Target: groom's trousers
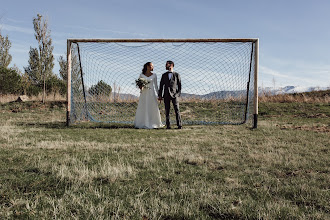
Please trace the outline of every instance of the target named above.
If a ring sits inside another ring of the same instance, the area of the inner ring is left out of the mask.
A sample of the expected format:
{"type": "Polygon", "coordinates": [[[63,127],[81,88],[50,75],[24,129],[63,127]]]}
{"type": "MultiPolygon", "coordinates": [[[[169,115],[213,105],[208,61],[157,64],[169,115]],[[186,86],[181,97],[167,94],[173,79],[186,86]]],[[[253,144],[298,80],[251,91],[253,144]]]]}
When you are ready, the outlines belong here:
{"type": "Polygon", "coordinates": [[[170,105],[171,101],[173,105],[175,111],[176,117],[177,126],[180,127],[182,126],[181,117],[179,107],[179,103],[177,99],[178,98],[164,98],[165,109],[166,119],[166,126],[169,127],[170,127],[170,105]]]}

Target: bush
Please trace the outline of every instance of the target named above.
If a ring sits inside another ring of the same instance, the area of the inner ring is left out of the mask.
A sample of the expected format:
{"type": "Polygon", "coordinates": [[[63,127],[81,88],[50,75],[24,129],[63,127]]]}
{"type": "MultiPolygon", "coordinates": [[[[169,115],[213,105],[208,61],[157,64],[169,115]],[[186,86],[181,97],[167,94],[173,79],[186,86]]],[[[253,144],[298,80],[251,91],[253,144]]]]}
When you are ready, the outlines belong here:
{"type": "Polygon", "coordinates": [[[31,96],[35,96],[39,95],[42,91],[42,88],[35,85],[29,85],[26,89],[26,95],[31,96]]]}
{"type": "Polygon", "coordinates": [[[2,66],[0,66],[0,94],[20,94],[22,93],[21,78],[21,77],[15,69],[10,68],[6,68],[2,66]]]}
{"type": "Polygon", "coordinates": [[[60,93],[62,95],[66,94],[67,87],[65,81],[59,78],[55,75],[51,75],[46,81],[46,92],[47,94],[56,93],[60,93]]]}
{"type": "Polygon", "coordinates": [[[89,93],[93,95],[103,95],[108,96],[110,95],[112,91],[112,87],[106,83],[102,80],[100,81],[95,85],[94,85],[89,89],[89,93]]]}

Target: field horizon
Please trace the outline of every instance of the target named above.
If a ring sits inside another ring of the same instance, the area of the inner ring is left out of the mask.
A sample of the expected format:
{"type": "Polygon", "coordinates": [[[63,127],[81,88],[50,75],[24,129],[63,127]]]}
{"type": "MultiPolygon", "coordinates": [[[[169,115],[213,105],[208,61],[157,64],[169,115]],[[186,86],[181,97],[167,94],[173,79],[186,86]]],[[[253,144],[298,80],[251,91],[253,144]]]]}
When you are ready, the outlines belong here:
{"type": "Polygon", "coordinates": [[[65,120],[66,113],[64,101],[52,101],[45,104],[35,101],[18,103],[14,102],[0,104],[0,219],[197,219],[330,219],[330,167],[329,151],[330,141],[330,109],[329,92],[325,92],[271,97],[260,100],[258,129],[251,129],[251,124],[239,125],[188,125],[182,130],[173,130],[158,129],[154,130],[134,129],[131,125],[81,123],[67,128],[65,120]]]}

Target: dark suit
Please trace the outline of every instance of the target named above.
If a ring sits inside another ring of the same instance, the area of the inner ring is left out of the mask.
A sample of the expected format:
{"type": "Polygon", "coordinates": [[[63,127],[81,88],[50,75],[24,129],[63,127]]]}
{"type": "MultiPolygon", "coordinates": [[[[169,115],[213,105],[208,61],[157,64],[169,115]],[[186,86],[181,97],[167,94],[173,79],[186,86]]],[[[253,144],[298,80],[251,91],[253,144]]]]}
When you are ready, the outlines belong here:
{"type": "Polygon", "coordinates": [[[180,75],[176,72],[172,72],[172,76],[170,80],[168,76],[169,72],[167,72],[162,75],[160,83],[160,87],[158,93],[158,97],[160,97],[164,99],[166,118],[166,126],[170,128],[170,119],[169,115],[170,111],[170,101],[171,103],[172,101],[176,116],[177,127],[181,127],[182,125],[181,118],[179,109],[179,105],[178,98],[181,94],[181,80],[180,75]]]}

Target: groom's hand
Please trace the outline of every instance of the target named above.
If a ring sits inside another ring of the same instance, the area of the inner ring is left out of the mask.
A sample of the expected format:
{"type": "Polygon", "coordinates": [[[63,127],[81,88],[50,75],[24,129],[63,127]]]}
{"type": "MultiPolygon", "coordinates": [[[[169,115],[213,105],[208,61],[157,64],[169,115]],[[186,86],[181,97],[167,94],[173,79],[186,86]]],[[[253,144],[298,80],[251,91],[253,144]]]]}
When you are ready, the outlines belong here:
{"type": "Polygon", "coordinates": [[[162,99],[162,97],[158,97],[159,102],[161,103],[162,99]]]}

